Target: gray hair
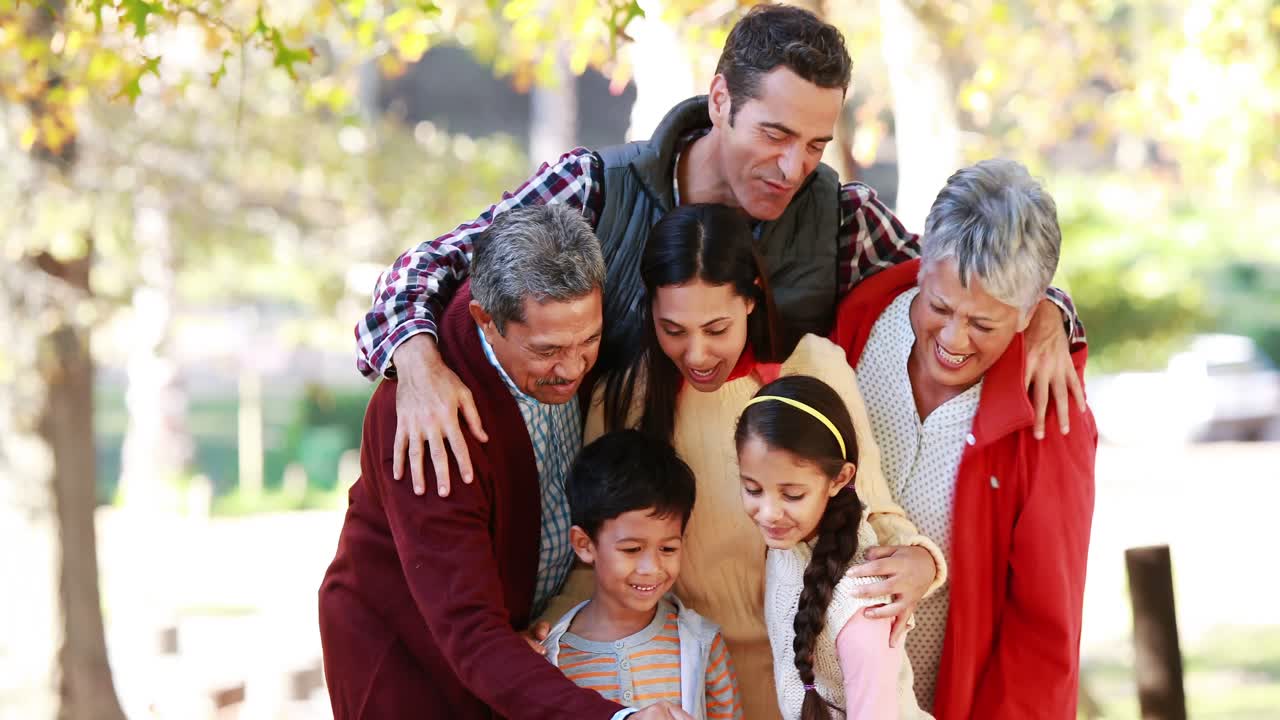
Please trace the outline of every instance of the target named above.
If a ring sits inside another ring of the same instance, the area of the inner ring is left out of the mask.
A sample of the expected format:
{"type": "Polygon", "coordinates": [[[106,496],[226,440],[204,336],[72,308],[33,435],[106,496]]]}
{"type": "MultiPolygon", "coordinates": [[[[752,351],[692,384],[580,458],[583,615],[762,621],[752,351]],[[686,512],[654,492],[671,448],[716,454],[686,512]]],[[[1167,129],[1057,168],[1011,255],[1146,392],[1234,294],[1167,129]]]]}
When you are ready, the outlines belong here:
{"type": "Polygon", "coordinates": [[[578,210],[562,205],[537,205],[507,211],[496,215],[489,226],[474,240],[471,272],[472,296],[492,318],[499,332],[505,334],[507,322],[524,322],[524,299],[531,298],[538,302],[575,300],[603,287],[605,269],[598,239],[578,210]]]}
{"type": "Polygon", "coordinates": [[[952,258],[957,266],[962,286],[968,287],[970,273],[976,273],[986,292],[996,299],[1025,313],[1033,309],[1051,283],[1059,260],[1061,237],[1054,200],[1020,163],[1004,159],[990,159],[960,170],[953,174],[935,200],[926,221],[922,244],[921,275],[943,260],[952,258]]]}

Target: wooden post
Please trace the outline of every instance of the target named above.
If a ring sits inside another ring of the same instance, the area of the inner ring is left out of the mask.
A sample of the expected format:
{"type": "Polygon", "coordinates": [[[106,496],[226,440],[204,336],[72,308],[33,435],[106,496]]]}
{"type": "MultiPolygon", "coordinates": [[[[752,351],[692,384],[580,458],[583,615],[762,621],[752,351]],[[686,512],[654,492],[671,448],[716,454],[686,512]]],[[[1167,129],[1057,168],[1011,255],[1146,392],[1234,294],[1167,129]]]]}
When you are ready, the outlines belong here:
{"type": "Polygon", "coordinates": [[[1142,720],[1187,720],[1183,681],[1182,660],[1178,638],[1170,554],[1168,545],[1126,549],[1125,556],[1134,621],[1135,671],[1142,720]]]}
{"type": "Polygon", "coordinates": [[[263,489],[264,459],[263,416],[261,379],[256,368],[242,366],[239,382],[238,439],[239,488],[242,495],[248,499],[256,499],[260,497],[263,489]]]}

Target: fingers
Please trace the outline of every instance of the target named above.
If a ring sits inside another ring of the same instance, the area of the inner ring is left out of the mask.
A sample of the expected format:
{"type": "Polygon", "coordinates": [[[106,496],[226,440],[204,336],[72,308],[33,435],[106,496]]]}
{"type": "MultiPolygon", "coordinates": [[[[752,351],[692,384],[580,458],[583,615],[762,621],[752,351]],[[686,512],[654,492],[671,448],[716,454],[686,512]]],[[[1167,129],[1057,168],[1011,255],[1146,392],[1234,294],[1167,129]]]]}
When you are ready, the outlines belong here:
{"type": "Polygon", "coordinates": [[[673,720],[695,720],[692,715],[691,715],[678,706],[672,705],[666,705],[666,710],[669,717],[673,720]]]}
{"type": "Polygon", "coordinates": [[[1083,384],[1079,377],[1074,370],[1074,365],[1072,371],[1068,374],[1067,379],[1068,385],[1075,400],[1077,405],[1077,409],[1082,412],[1086,410],[1086,402],[1083,384]]]}
{"type": "MultiPolygon", "coordinates": [[[[846,572],[846,576],[854,577],[891,576],[900,573],[900,563],[886,557],[868,561],[852,567],[846,572]]],[[[870,550],[867,555],[870,556],[870,550]]]]}
{"type": "Polygon", "coordinates": [[[444,438],[436,432],[428,437],[428,442],[431,460],[435,475],[438,495],[442,497],[447,497],[451,490],[447,456],[444,438]]]}
{"type": "MultiPolygon", "coordinates": [[[[1065,435],[1069,433],[1070,428],[1069,415],[1067,382],[1063,376],[1060,374],[1054,379],[1052,387],[1055,403],[1057,416],[1059,420],[1061,433],[1065,435]]],[[[1068,369],[1068,374],[1074,376],[1074,372],[1068,369]]]]}
{"type": "Polygon", "coordinates": [[[537,654],[545,656],[546,655],[547,649],[542,645],[540,641],[525,634],[524,638],[532,650],[534,650],[537,654]]]}
{"type": "MultiPolygon", "coordinates": [[[[469,451],[463,436],[463,431],[457,421],[446,425],[445,430],[448,444],[457,463],[462,481],[469,484],[473,478],[473,470],[469,455],[469,451]]],[[[446,465],[445,482],[443,496],[447,494],[448,478],[447,467],[446,465]]]]}
{"type": "Polygon", "coordinates": [[[1026,364],[1024,382],[1024,386],[1031,387],[1040,363],[1040,354],[1035,348],[1029,347],[1026,356],[1026,364]]]}
{"type": "Polygon", "coordinates": [[[1032,389],[1032,397],[1035,414],[1034,435],[1035,439],[1043,439],[1046,415],[1049,398],[1049,383],[1041,372],[1035,379],[1032,389]]]}
{"type": "Polygon", "coordinates": [[[407,453],[409,460],[412,483],[415,494],[420,495],[425,493],[425,475],[423,458],[425,438],[419,433],[410,435],[407,453]]]}
{"type": "Polygon", "coordinates": [[[864,610],[866,617],[873,619],[887,618],[900,616],[905,619],[914,610],[914,605],[896,597],[894,601],[887,604],[869,607],[864,610]]]}
{"type": "Polygon", "coordinates": [[[533,637],[540,641],[544,640],[548,637],[550,630],[550,623],[543,621],[534,624],[530,629],[530,631],[533,637]]]}
{"type": "Polygon", "coordinates": [[[890,557],[898,550],[898,546],[883,546],[877,545],[866,549],[865,556],[868,560],[875,560],[890,557]]]}
{"type": "Polygon", "coordinates": [[[888,596],[891,597],[897,597],[902,587],[903,583],[896,577],[890,577],[883,580],[864,585],[856,585],[850,594],[856,598],[871,598],[888,596]]]}
{"type": "MultiPolygon", "coordinates": [[[[400,481],[403,477],[405,454],[408,444],[407,433],[402,424],[397,419],[397,425],[393,447],[393,480],[400,481]]],[[[419,491],[415,484],[415,492],[419,491]]]]}
{"type": "Polygon", "coordinates": [[[895,616],[893,623],[889,641],[890,648],[897,648],[908,630],[908,615],[895,616]]]}
{"type": "MultiPolygon", "coordinates": [[[[488,442],[488,437],[483,428],[482,423],[471,392],[464,388],[459,397],[459,407],[471,433],[481,442],[488,442]]],[[[469,474],[464,475],[464,481],[469,483],[472,479],[469,474]]]]}

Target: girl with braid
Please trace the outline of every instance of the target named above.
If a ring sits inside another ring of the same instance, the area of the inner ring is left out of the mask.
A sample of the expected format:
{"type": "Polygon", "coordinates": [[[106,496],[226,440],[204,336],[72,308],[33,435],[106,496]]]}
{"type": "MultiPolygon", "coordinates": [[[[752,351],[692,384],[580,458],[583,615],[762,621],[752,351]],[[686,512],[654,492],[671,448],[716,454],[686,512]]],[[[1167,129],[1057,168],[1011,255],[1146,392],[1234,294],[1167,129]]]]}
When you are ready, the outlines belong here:
{"type": "Polygon", "coordinates": [[[880,720],[931,717],[919,708],[912,687],[912,672],[901,642],[890,646],[891,619],[866,617],[863,609],[890,601],[888,597],[856,597],[852,586],[876,583],[879,578],[846,576],[848,568],[864,561],[867,549],[877,543],[854,485],[859,446],[849,408],[833,388],[812,376],[784,376],[762,387],[744,409],[735,432],[743,507],[767,545],[764,613],[773,655],[776,691],[781,715],[789,720],[825,720],[842,715],[852,720],[880,720]]]}

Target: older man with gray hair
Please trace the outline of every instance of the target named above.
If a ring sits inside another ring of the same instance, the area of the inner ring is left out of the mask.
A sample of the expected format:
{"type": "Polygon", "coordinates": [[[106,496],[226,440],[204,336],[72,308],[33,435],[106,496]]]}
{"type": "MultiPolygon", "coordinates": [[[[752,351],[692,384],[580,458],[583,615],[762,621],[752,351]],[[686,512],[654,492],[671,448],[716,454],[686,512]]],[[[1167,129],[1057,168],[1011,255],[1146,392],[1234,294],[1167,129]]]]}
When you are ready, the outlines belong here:
{"type": "Polygon", "coordinates": [[[637,718],[688,718],[680,709],[661,704],[637,713],[573,684],[534,650],[520,632],[562,585],[573,562],[565,478],[581,443],[581,418],[575,393],[595,361],[602,331],[601,302],[604,268],[599,244],[582,215],[567,207],[551,205],[514,210],[497,217],[476,242],[471,279],[446,310],[440,328],[445,362],[468,384],[491,439],[485,444],[469,441],[476,482],[455,488],[455,497],[412,501],[412,486],[392,480],[396,417],[395,382],[385,381],[375,391],[366,411],[359,480],[353,485],[337,552],[320,588],[320,626],[326,676],[335,718],[421,718],[460,719],[576,717],[609,720],[635,713],[637,718]]]}
{"type": "MultiPolygon", "coordinates": [[[[1050,419],[1069,420],[1070,430],[1036,439],[1034,411],[1025,391],[1027,352],[1023,335],[1031,313],[1056,271],[1062,241],[1053,200],[1019,163],[990,159],[954,173],[938,196],[926,221],[921,259],[892,268],[862,283],[841,305],[833,337],[855,367],[891,491],[914,524],[941,547],[950,569],[949,581],[918,605],[916,626],[906,643],[920,705],[940,718],[1076,718],[1082,600],[1093,504],[1097,429],[1087,407],[1050,407],[1050,419]]],[[[1082,383],[1086,349],[1072,353],[1077,379],[1082,383]]]]}

